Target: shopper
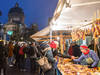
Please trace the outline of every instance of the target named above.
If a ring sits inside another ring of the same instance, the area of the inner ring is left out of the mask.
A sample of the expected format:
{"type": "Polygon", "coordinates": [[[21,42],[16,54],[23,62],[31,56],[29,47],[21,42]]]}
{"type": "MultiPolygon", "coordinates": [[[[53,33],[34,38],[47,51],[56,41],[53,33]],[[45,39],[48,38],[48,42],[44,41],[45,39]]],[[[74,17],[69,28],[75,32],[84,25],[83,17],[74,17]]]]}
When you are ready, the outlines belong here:
{"type": "Polygon", "coordinates": [[[16,61],[15,62],[15,66],[18,67],[19,65],[19,53],[20,45],[19,47],[18,43],[17,41],[14,47],[13,54],[14,52],[14,57],[16,61]]]}
{"type": "Polygon", "coordinates": [[[80,47],[82,54],[78,59],[74,59],[74,62],[79,62],[83,65],[90,65],[88,66],[92,68],[93,67],[97,67],[99,62],[99,59],[97,55],[94,51],[89,49],[87,46],[83,45],[81,46],[80,47]]]}
{"type": "MultiPolygon", "coordinates": [[[[80,46],[76,44],[76,42],[73,42],[71,45],[72,46],[72,51],[71,52],[72,52],[72,54],[70,54],[71,56],[80,57],[82,53],[81,53],[80,46]]],[[[71,50],[71,49],[70,50],[71,50]]]]}
{"type": "Polygon", "coordinates": [[[48,43],[41,43],[40,46],[43,51],[43,52],[48,59],[49,63],[53,64],[52,65],[52,68],[49,70],[45,72],[44,71],[44,75],[55,75],[55,67],[54,69],[55,64],[55,60],[53,56],[52,50],[49,45],[48,43]]]}
{"type": "Polygon", "coordinates": [[[25,66],[25,56],[24,49],[26,48],[27,44],[26,43],[22,43],[22,45],[19,50],[19,63],[20,61],[19,65],[20,71],[26,71],[25,66]]]}
{"type": "Polygon", "coordinates": [[[13,65],[13,60],[14,59],[13,55],[14,57],[13,53],[14,47],[12,42],[10,41],[8,45],[8,62],[10,67],[14,66],[13,65]]]}
{"type": "Polygon", "coordinates": [[[3,44],[3,41],[0,41],[0,75],[1,75],[1,69],[3,69],[3,75],[7,75],[6,72],[7,64],[7,62],[6,59],[7,61],[6,57],[8,56],[7,53],[7,52],[3,44]]]}

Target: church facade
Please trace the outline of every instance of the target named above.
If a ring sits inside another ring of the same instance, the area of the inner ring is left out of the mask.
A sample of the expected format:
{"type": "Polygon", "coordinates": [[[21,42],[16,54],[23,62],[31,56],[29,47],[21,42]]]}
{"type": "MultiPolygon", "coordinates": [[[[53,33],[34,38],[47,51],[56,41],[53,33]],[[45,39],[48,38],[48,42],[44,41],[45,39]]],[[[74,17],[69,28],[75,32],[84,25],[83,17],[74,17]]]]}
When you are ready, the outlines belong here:
{"type": "Polygon", "coordinates": [[[25,19],[24,13],[22,8],[20,8],[18,3],[16,3],[14,7],[9,10],[8,15],[8,21],[4,26],[4,30],[7,35],[9,35],[11,40],[15,40],[20,38],[23,37],[26,26],[24,23],[24,19],[25,19]],[[9,32],[12,32],[12,34],[9,34],[9,32]]]}

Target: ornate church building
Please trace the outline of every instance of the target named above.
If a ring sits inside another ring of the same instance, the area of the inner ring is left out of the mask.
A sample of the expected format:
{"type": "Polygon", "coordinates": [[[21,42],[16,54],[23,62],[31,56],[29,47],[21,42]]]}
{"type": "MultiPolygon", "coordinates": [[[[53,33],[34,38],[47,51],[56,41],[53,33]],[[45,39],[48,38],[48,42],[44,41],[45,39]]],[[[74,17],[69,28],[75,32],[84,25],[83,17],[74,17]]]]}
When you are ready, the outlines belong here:
{"type": "Polygon", "coordinates": [[[5,33],[10,36],[11,41],[12,40],[15,40],[19,38],[23,37],[25,31],[26,25],[24,23],[24,17],[25,19],[24,13],[22,8],[20,8],[18,3],[16,3],[14,7],[9,10],[8,15],[8,21],[4,26],[5,33]],[[9,34],[9,33],[10,33],[11,34],[9,34]]]}

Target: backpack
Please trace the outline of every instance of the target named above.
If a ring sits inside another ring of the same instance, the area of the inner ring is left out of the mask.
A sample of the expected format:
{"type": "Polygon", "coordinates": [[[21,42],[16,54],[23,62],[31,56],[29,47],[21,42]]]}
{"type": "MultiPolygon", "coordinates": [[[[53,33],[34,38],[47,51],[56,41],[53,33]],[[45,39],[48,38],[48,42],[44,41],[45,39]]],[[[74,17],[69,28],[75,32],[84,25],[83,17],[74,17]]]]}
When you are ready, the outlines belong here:
{"type": "Polygon", "coordinates": [[[19,51],[19,55],[24,55],[24,52],[23,51],[24,47],[21,47],[19,51]]]}

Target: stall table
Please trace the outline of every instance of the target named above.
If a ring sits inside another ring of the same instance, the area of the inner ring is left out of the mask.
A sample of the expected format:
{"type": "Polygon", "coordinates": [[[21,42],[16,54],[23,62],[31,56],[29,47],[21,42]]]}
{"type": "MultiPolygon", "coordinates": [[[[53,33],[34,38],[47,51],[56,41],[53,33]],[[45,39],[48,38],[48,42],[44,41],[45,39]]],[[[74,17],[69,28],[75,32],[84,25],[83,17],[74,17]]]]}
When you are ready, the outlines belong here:
{"type": "Polygon", "coordinates": [[[100,75],[100,73],[98,69],[96,68],[91,68],[91,69],[86,66],[77,64],[73,64],[71,61],[70,63],[71,59],[65,58],[67,59],[63,58],[59,58],[59,62],[57,66],[59,70],[62,74],[63,75],[100,75]]]}

